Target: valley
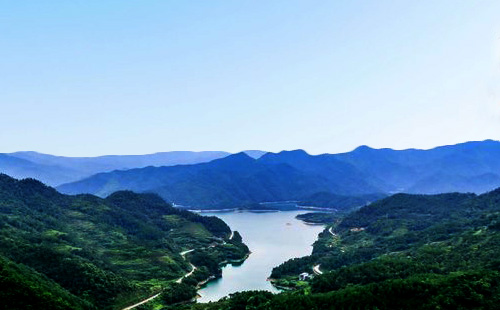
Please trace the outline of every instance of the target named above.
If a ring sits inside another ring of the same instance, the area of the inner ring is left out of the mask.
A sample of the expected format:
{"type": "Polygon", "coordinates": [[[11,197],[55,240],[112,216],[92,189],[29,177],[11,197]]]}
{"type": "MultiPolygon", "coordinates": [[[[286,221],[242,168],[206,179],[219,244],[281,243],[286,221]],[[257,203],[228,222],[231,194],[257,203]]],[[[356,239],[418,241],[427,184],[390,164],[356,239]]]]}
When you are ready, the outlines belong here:
{"type": "Polygon", "coordinates": [[[137,192],[154,192],[169,202],[192,209],[210,209],[255,208],[256,204],[264,202],[297,201],[302,205],[335,209],[348,211],[392,194],[400,192],[419,194],[433,194],[449,192],[466,192],[483,193],[500,187],[500,141],[486,140],[439,147],[427,150],[410,149],[406,150],[378,149],[362,146],[350,152],[334,154],[311,155],[302,150],[267,153],[258,158],[253,158],[243,152],[231,155],[205,163],[164,167],[149,167],[100,173],[84,179],[56,187],[60,192],[68,194],[88,193],[103,197],[119,190],[131,190],[137,192]]]}
{"type": "Polygon", "coordinates": [[[466,194],[416,195],[398,194],[361,208],[330,223],[321,233],[314,245],[312,255],[292,259],[274,268],[271,275],[278,285],[287,287],[292,290],[275,295],[260,291],[236,293],[213,304],[192,305],[184,309],[238,309],[248,307],[255,309],[284,309],[290,304],[296,309],[365,309],[370,308],[391,309],[495,309],[500,299],[500,279],[498,254],[500,250],[500,189],[482,195],[466,194]],[[313,279],[300,283],[297,279],[298,274],[311,271],[316,270],[313,279]]]}
{"type": "Polygon", "coordinates": [[[260,213],[248,212],[210,213],[225,221],[231,227],[241,233],[244,237],[245,243],[251,251],[250,257],[241,264],[228,265],[222,269],[222,278],[211,281],[199,291],[200,297],[197,302],[216,301],[225,296],[239,291],[264,290],[275,293],[279,292],[268,279],[274,267],[291,258],[304,256],[312,254],[312,245],[323,228],[322,226],[315,226],[307,225],[294,218],[303,211],[282,211],[284,212],[260,213]]]}
{"type": "Polygon", "coordinates": [[[500,0],[346,1],[203,1],[63,1],[2,1],[0,48],[0,310],[500,310],[500,34],[500,0]]]}
{"type": "Polygon", "coordinates": [[[392,194],[400,192],[419,194],[435,194],[449,192],[466,192],[483,193],[500,187],[500,141],[485,140],[438,147],[429,150],[409,149],[405,150],[379,149],[362,146],[347,153],[311,155],[302,150],[286,151],[275,153],[260,151],[248,151],[232,154],[225,152],[166,152],[147,155],[117,155],[85,158],[81,157],[65,157],[29,152],[0,154],[0,171],[16,178],[32,177],[57,188],[61,192],[67,194],[92,194],[104,198],[116,191],[125,190],[158,194],[169,203],[189,209],[257,209],[264,202],[295,201],[300,205],[349,211],[392,194]]]}
{"type": "Polygon", "coordinates": [[[57,309],[155,309],[236,309],[240,306],[271,310],[293,303],[302,304],[304,309],[341,309],[347,306],[393,308],[405,302],[396,297],[382,303],[380,297],[388,291],[399,291],[401,295],[416,295],[429,300],[425,307],[444,307],[447,301],[442,297],[452,291],[464,294],[459,287],[470,287],[477,298],[465,301],[474,307],[487,307],[497,300],[500,280],[495,253],[499,251],[498,215],[500,211],[499,190],[488,191],[496,186],[496,177],[491,177],[500,165],[496,154],[500,151],[499,142],[486,140],[422,151],[416,150],[398,151],[360,147],[350,153],[312,156],[302,151],[268,153],[258,158],[240,153],[197,164],[139,168],[100,173],[83,180],[53,188],[33,179],[18,180],[0,173],[0,285],[12,298],[11,309],[35,305],[57,309]],[[397,188],[407,188],[409,193],[391,193],[397,188]],[[434,193],[454,189],[463,193],[434,193]],[[481,290],[477,281],[482,281],[489,289],[481,290]]]}

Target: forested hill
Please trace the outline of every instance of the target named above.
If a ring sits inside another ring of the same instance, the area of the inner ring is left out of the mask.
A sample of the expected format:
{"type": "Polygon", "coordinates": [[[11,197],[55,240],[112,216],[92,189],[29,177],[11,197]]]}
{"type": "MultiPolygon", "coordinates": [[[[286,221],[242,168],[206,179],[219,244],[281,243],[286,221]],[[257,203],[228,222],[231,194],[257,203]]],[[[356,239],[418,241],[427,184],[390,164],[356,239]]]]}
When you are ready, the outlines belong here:
{"type": "MultiPolygon", "coordinates": [[[[313,255],[309,258],[327,270],[333,270],[348,264],[358,263],[375,258],[381,255],[402,253],[407,255],[405,251],[417,249],[422,246],[432,248],[437,245],[444,249],[443,245],[460,235],[460,245],[470,232],[476,233],[475,236],[482,236],[475,240],[491,241],[490,237],[500,237],[496,229],[500,220],[500,189],[481,195],[455,193],[432,195],[397,194],[366,206],[341,218],[336,219],[330,223],[330,228],[321,233],[319,239],[314,245],[313,255]]],[[[286,269],[292,265],[299,266],[299,260],[282,265],[274,271],[274,277],[281,277],[296,268],[286,269]]],[[[304,264],[311,265],[310,261],[304,260],[304,264]]],[[[308,268],[304,266],[299,268],[308,268]]]]}
{"type": "Polygon", "coordinates": [[[392,192],[401,192],[427,194],[432,194],[452,192],[466,192],[483,193],[500,187],[500,141],[486,140],[462,143],[454,145],[442,146],[427,150],[413,149],[401,150],[385,149],[375,149],[365,146],[361,146],[351,152],[331,155],[337,159],[351,164],[368,175],[376,177],[380,181],[379,186],[385,185],[386,190],[392,192]]]}
{"type": "MultiPolygon", "coordinates": [[[[93,157],[73,157],[57,156],[35,152],[19,152],[4,154],[0,153],[0,172],[16,178],[35,178],[50,186],[57,186],[65,183],[77,181],[95,174],[102,172],[107,172],[120,169],[128,169],[145,167],[150,166],[169,166],[173,165],[202,163],[230,155],[230,153],[224,152],[199,152],[176,151],[172,152],[164,152],[142,155],[113,155],[93,157]]],[[[254,156],[259,157],[263,153],[259,151],[247,151],[254,156]]]]}
{"type": "Polygon", "coordinates": [[[277,284],[293,288],[293,291],[275,295],[264,292],[249,292],[236,294],[215,304],[193,305],[191,309],[217,310],[250,309],[276,310],[293,308],[298,310],[359,309],[497,309],[500,301],[500,257],[500,189],[482,195],[454,193],[435,195],[421,195],[399,194],[381,200],[341,218],[333,219],[314,245],[313,255],[288,261],[273,270],[271,277],[277,280],[277,284]],[[298,275],[303,272],[313,273],[313,267],[324,274],[317,274],[310,281],[299,281],[298,275]]]}
{"type": "Polygon", "coordinates": [[[348,182],[336,175],[325,177],[299,169],[287,163],[270,163],[265,160],[266,154],[259,160],[250,157],[244,153],[239,153],[204,164],[176,166],[172,167],[152,167],[99,174],[87,179],[58,187],[59,191],[70,194],[85,193],[92,193],[104,197],[117,190],[129,189],[139,192],[155,192],[165,199],[174,203],[197,208],[223,207],[221,208],[233,207],[248,203],[291,200],[299,200],[315,193],[334,190],[345,195],[352,195],[373,193],[379,191],[366,183],[357,171],[349,165],[341,164],[343,173],[349,171],[353,174],[352,182],[348,182]]]}
{"type": "Polygon", "coordinates": [[[117,190],[132,190],[138,192],[153,192],[170,202],[194,208],[231,208],[254,203],[284,201],[296,201],[307,205],[339,209],[344,208],[359,207],[378,198],[399,192],[430,194],[449,192],[467,192],[482,193],[500,186],[500,142],[487,140],[479,142],[471,142],[425,150],[408,150],[374,149],[364,146],[347,153],[335,154],[310,155],[301,150],[268,153],[257,159],[250,157],[243,153],[233,155],[207,163],[169,167],[151,167],[98,174],[80,181],[62,185],[58,188],[61,192],[70,194],[89,193],[104,197],[117,190]]]}
{"type": "Polygon", "coordinates": [[[205,217],[172,207],[155,194],[136,194],[128,191],[117,192],[105,199],[90,195],[66,196],[34,179],[16,180],[0,173],[0,298],[4,306],[8,301],[9,309],[118,309],[175,285],[174,281],[190,271],[190,257],[184,258],[180,252],[195,249],[204,252],[204,261],[198,265],[196,276],[186,287],[191,293],[198,280],[213,275],[218,275],[218,264],[226,260],[243,258],[249,250],[240,242],[228,240],[231,230],[223,221],[215,217],[205,217]]]}

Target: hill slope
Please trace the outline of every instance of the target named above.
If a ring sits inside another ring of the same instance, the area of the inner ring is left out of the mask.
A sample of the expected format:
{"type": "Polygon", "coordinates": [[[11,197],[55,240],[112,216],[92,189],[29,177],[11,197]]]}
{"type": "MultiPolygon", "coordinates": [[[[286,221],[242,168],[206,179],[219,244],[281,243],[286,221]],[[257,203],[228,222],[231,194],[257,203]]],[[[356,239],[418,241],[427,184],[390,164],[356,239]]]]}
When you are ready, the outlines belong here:
{"type": "Polygon", "coordinates": [[[5,154],[0,154],[0,173],[3,173],[15,178],[36,178],[48,184],[60,184],[75,181],[82,175],[76,170],[72,168],[59,166],[50,164],[43,164],[31,161],[27,159],[5,154]]]}
{"type": "Polygon", "coordinates": [[[453,193],[428,196],[424,195],[397,194],[366,206],[342,218],[333,220],[314,245],[313,255],[288,261],[273,270],[272,277],[278,279],[278,284],[293,287],[294,291],[275,295],[265,292],[248,292],[234,294],[229,298],[211,304],[193,305],[190,309],[218,310],[241,309],[259,309],[274,310],[291,308],[298,309],[497,309],[500,301],[500,261],[497,255],[500,251],[500,189],[482,195],[453,193]],[[317,273],[310,281],[298,281],[298,275],[303,272],[313,273],[313,266],[317,273]]]}
{"type": "MultiPolygon", "coordinates": [[[[85,308],[114,309],[131,303],[141,297],[160,291],[191,270],[190,264],[179,252],[192,249],[206,249],[205,267],[200,265],[196,276],[218,275],[218,263],[228,259],[242,258],[247,252],[246,246],[237,242],[227,242],[231,231],[223,221],[214,217],[206,217],[174,208],[154,194],[137,194],[130,192],[117,192],[105,199],[89,195],[69,196],[63,195],[33,179],[17,180],[0,174],[0,258],[5,257],[3,264],[23,275],[19,286],[26,282],[28,287],[33,287],[31,278],[44,278],[46,283],[57,283],[54,295],[62,296],[62,304],[77,304],[85,308]]],[[[36,286],[32,294],[37,295],[36,286]]]]}
{"type": "Polygon", "coordinates": [[[401,192],[431,194],[456,191],[482,193],[500,186],[500,142],[488,140],[480,142],[472,142],[426,150],[408,150],[374,149],[364,146],[348,153],[338,154],[327,154],[312,156],[302,150],[267,153],[256,160],[242,153],[230,156],[207,163],[172,167],[152,167],[98,174],[83,180],[58,187],[61,192],[74,194],[79,193],[92,193],[103,197],[117,190],[129,189],[139,192],[155,192],[168,201],[196,208],[227,208],[254,203],[294,200],[314,206],[340,209],[358,207],[367,201],[374,201],[363,197],[382,197],[386,194],[401,192]]]}
{"type": "Polygon", "coordinates": [[[334,177],[326,177],[301,170],[286,163],[266,161],[267,155],[257,160],[243,153],[239,153],[228,157],[203,164],[168,167],[152,167],[99,174],[87,179],[58,187],[59,191],[70,194],[83,193],[93,193],[103,197],[117,190],[128,189],[139,192],[153,192],[158,194],[166,200],[179,204],[198,208],[213,207],[232,207],[247,203],[271,201],[296,200],[320,192],[332,190],[346,194],[363,194],[378,191],[367,184],[359,177],[353,182],[348,184],[334,177]],[[352,183],[364,185],[356,187],[352,183]]]}
{"type": "MultiPolygon", "coordinates": [[[[147,167],[148,166],[170,166],[182,164],[192,164],[201,163],[228,156],[231,153],[223,152],[200,152],[174,151],[143,155],[113,155],[93,157],[71,157],[57,156],[33,152],[18,152],[6,154],[0,154],[0,172],[18,178],[25,178],[29,177],[38,179],[51,186],[56,186],[64,183],[73,182],[101,172],[109,172],[114,170],[118,170],[147,167]]],[[[257,157],[259,153],[255,153],[257,157]]]]}
{"type": "Polygon", "coordinates": [[[500,186],[500,142],[491,140],[477,142],[470,142],[447,146],[443,146],[427,150],[410,149],[406,150],[374,149],[364,146],[360,147],[349,153],[330,155],[337,159],[351,164],[370,176],[383,181],[378,185],[390,192],[401,192],[435,194],[456,191],[482,193],[492,190],[500,186]]]}

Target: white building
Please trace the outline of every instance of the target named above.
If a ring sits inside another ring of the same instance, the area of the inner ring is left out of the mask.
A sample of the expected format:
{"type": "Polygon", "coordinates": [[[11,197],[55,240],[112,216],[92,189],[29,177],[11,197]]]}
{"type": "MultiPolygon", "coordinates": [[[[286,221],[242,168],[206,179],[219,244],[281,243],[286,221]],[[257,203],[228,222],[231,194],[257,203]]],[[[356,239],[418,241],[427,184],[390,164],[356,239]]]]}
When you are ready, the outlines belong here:
{"type": "Polygon", "coordinates": [[[311,275],[309,273],[305,272],[303,274],[302,272],[299,276],[299,280],[302,281],[308,280],[311,279],[311,275]]]}

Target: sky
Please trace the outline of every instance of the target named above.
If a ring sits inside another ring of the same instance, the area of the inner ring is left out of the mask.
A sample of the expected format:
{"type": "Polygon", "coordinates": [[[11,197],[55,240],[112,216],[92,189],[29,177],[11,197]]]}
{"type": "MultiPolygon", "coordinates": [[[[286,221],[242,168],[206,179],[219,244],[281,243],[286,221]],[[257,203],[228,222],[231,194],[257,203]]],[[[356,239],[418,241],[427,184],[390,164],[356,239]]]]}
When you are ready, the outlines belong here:
{"type": "Polygon", "coordinates": [[[108,154],[140,154],[178,150],[214,150],[234,152],[250,149],[272,151],[303,149],[313,154],[349,151],[360,145],[396,148],[425,148],[473,140],[500,139],[500,1],[430,0],[424,1],[394,0],[296,1],[292,0],[214,1],[135,1],[120,0],[24,1],[0,1],[0,152],[33,151],[70,156],[92,156],[108,154]]]}

